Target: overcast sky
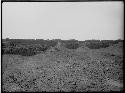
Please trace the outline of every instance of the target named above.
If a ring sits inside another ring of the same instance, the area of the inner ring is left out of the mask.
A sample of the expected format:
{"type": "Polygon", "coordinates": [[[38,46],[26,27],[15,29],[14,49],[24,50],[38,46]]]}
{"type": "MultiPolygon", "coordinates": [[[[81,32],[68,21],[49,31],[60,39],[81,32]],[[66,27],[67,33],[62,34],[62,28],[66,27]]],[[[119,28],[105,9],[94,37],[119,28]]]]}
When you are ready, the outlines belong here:
{"type": "Polygon", "coordinates": [[[119,38],[123,39],[123,13],[123,6],[124,6],[123,2],[4,2],[2,6],[3,10],[3,14],[2,21],[3,27],[2,34],[3,38],[11,38],[18,39],[22,38],[29,39],[35,39],[33,38],[40,39],[65,39],[63,40],[70,39],[84,40],[91,39],[101,39],[99,40],[108,39],[119,39],[119,38]]]}

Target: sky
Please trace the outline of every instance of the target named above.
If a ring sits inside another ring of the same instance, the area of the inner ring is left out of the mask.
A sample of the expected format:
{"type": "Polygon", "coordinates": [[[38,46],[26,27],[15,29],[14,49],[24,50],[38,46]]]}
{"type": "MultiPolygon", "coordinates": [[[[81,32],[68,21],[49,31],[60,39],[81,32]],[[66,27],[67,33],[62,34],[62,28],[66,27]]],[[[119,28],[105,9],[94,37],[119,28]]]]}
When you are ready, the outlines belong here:
{"type": "Polygon", "coordinates": [[[2,5],[2,38],[25,39],[59,39],[66,40],[71,39],[82,40],[95,39],[106,40],[110,40],[123,39],[124,24],[123,23],[124,15],[123,10],[124,12],[124,3],[119,1],[120,2],[113,1],[109,2],[4,2],[2,5]]]}

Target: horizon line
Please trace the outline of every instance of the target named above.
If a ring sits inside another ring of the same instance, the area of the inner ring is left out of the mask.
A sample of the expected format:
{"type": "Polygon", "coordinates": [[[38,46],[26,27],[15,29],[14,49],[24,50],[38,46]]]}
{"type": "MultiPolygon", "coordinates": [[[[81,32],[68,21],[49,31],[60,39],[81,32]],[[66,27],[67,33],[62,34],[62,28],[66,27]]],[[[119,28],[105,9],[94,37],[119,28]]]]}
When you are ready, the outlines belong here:
{"type": "MultiPolygon", "coordinates": [[[[73,40],[80,41],[93,40],[124,40],[124,38],[122,39],[123,38],[113,39],[87,39],[83,40],[73,39],[62,39],[58,38],[54,39],[49,39],[37,38],[30,38],[28,39],[31,40],[41,40],[39,39],[46,40],[73,40]]],[[[1,38],[4,39],[21,39],[24,40],[29,38],[27,38],[1,38]]]]}

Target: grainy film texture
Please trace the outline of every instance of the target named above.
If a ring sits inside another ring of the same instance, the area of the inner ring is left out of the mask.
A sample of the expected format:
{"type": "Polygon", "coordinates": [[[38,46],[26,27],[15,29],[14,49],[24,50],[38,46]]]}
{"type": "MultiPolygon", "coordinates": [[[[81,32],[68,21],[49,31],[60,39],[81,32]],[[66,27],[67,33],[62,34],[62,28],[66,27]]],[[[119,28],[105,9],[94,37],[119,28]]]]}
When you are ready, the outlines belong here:
{"type": "Polygon", "coordinates": [[[20,2],[3,2],[2,5],[2,27],[3,25],[2,34],[2,91],[5,92],[96,92],[123,91],[123,36],[123,2],[82,2],[67,2],[69,3],[63,2],[60,3],[56,2],[44,2],[40,3],[20,2]]]}

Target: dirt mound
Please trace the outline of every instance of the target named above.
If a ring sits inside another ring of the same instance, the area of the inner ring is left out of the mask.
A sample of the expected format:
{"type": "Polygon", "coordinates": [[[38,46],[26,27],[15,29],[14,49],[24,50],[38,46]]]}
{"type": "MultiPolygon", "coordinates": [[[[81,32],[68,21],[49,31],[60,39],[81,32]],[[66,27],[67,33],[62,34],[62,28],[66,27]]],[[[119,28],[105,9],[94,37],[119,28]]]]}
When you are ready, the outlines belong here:
{"type": "Polygon", "coordinates": [[[60,42],[58,42],[56,46],[52,47],[51,47],[45,52],[53,52],[64,51],[68,50],[68,49],[64,47],[64,45],[60,42]]]}
{"type": "Polygon", "coordinates": [[[96,51],[108,53],[118,56],[121,56],[122,58],[123,54],[123,43],[121,42],[117,43],[119,44],[115,44],[106,48],[100,49],[96,51]]]}

